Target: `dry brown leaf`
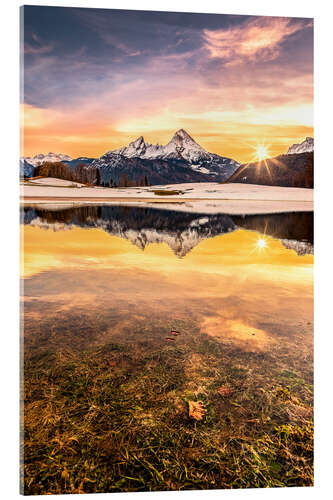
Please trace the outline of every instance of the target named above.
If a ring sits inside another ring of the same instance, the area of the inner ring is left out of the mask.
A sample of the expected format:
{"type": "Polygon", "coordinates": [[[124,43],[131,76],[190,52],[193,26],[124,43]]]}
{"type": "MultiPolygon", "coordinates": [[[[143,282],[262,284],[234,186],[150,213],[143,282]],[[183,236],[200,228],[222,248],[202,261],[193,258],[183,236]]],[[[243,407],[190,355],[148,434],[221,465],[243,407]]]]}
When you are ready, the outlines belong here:
{"type": "Polygon", "coordinates": [[[223,396],[228,397],[232,395],[233,394],[233,390],[227,385],[223,385],[216,391],[223,396]]]}
{"type": "Polygon", "coordinates": [[[206,410],[202,401],[195,402],[193,401],[188,401],[189,409],[189,417],[194,419],[195,420],[199,421],[203,419],[206,410]]]}
{"type": "Polygon", "coordinates": [[[65,469],[64,469],[61,474],[62,479],[66,480],[64,481],[69,480],[69,474],[67,470],[65,469]]]}

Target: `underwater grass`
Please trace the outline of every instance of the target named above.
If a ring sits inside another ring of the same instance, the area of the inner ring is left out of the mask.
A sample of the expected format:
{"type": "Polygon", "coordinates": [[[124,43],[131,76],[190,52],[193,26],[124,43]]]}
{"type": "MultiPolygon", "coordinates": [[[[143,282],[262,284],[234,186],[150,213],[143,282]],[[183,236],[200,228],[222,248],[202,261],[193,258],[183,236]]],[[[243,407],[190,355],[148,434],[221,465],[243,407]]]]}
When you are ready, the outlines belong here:
{"type": "MultiPolygon", "coordinates": [[[[173,327],[184,333],[171,343],[164,341],[168,326],[151,342],[134,342],[132,337],[123,342],[80,344],[69,347],[71,343],[59,333],[56,346],[49,342],[26,348],[24,375],[24,462],[22,466],[22,491],[28,495],[71,493],[272,487],[293,486],[309,486],[313,484],[313,425],[312,414],[313,394],[311,377],[302,371],[302,363],[291,363],[284,353],[280,360],[277,353],[247,353],[197,332],[194,324],[180,322],[173,327]],[[206,414],[202,421],[194,422],[188,416],[188,400],[205,402],[206,414]],[[224,398],[217,389],[226,384],[232,388],[232,395],[224,398]]],[[[147,327],[147,339],[154,331],[154,320],[147,327]]]]}

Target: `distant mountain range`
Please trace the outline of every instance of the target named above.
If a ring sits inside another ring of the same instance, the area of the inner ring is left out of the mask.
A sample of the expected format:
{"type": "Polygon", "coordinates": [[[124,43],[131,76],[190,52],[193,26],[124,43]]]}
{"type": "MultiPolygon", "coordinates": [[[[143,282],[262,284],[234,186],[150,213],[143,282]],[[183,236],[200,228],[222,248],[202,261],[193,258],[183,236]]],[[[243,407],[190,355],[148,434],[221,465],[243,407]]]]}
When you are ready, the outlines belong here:
{"type": "Polygon", "coordinates": [[[45,162],[61,162],[69,166],[72,171],[84,164],[91,173],[97,183],[106,186],[112,186],[125,185],[131,185],[131,183],[143,185],[147,182],[152,185],[191,182],[238,182],[287,186],[313,187],[313,152],[311,168],[311,157],[301,155],[307,155],[314,147],[313,138],[307,137],[302,143],[291,146],[286,154],[265,161],[274,175],[270,175],[267,168],[256,167],[264,162],[253,162],[245,165],[241,165],[233,159],[208,152],[193,139],[184,129],[179,129],[166,145],[153,145],[146,142],[142,136],[132,142],[127,146],[107,152],[99,158],[81,157],[74,159],[64,154],[50,152],[20,159],[20,177],[33,177],[34,169],[45,162]],[[277,167],[283,165],[282,170],[277,167]]]}
{"type": "Polygon", "coordinates": [[[70,161],[73,159],[69,156],[64,154],[59,153],[57,154],[50,152],[47,154],[38,154],[33,157],[25,157],[20,160],[24,160],[28,163],[34,166],[34,167],[41,164],[45,162],[57,162],[70,161]]]}
{"type": "Polygon", "coordinates": [[[90,165],[93,161],[97,160],[95,158],[85,157],[79,157],[79,158],[68,160],[63,162],[72,168],[76,168],[75,167],[80,164],[90,165]]]}
{"type": "MultiPolygon", "coordinates": [[[[109,151],[98,159],[84,157],[73,159],[66,155],[50,153],[46,155],[40,154],[33,157],[22,158],[21,161],[37,166],[45,162],[61,162],[73,167],[80,163],[84,163],[99,170],[102,184],[109,185],[117,185],[121,176],[126,176],[134,181],[146,176],[150,184],[162,184],[188,182],[198,182],[225,181],[238,168],[239,163],[232,159],[208,152],[191,138],[185,130],[181,129],[174,134],[170,142],[164,146],[148,144],[144,140],[142,136],[128,145],[116,150],[109,151]]],[[[28,170],[21,170],[27,177],[28,170]]]]}

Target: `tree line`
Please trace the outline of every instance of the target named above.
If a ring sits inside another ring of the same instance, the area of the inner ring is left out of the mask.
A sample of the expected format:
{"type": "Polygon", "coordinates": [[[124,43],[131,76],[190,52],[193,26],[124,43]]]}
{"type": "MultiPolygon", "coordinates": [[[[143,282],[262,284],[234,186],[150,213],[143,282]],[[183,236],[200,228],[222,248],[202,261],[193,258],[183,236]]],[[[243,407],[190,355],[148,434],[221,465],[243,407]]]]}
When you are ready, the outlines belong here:
{"type": "Polygon", "coordinates": [[[35,166],[33,174],[34,177],[40,176],[41,177],[53,177],[84,184],[108,187],[125,187],[146,186],[150,185],[146,175],[142,176],[135,180],[134,180],[127,174],[120,174],[119,178],[117,182],[111,178],[107,181],[103,180],[100,168],[92,166],[88,166],[84,163],[78,163],[73,169],[68,165],[61,162],[44,162],[43,164],[35,166]]]}

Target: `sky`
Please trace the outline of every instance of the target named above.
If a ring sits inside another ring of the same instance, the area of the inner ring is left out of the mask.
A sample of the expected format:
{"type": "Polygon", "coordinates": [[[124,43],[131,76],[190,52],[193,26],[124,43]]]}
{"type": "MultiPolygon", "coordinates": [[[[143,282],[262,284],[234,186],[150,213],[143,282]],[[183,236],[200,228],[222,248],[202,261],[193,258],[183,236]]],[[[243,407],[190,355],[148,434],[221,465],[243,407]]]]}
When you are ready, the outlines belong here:
{"type": "Polygon", "coordinates": [[[290,145],[313,135],[313,19],[134,11],[52,7],[25,6],[22,11],[23,31],[21,47],[24,67],[21,103],[23,130],[23,155],[28,156],[49,152],[64,153],[73,157],[84,156],[98,157],[108,151],[125,145],[142,135],[148,143],[166,144],[178,129],[183,128],[207,150],[242,162],[251,161],[259,144],[265,144],[270,156],[284,153],[290,145]]]}

